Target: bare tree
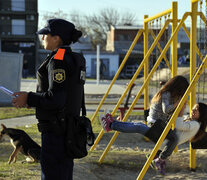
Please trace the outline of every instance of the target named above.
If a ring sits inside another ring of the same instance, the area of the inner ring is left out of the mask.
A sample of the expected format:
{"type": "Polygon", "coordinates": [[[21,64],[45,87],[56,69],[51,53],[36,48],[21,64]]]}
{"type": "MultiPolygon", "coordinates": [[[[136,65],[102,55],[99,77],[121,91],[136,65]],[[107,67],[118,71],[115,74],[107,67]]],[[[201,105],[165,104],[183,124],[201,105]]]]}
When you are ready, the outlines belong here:
{"type": "Polygon", "coordinates": [[[62,10],[59,10],[55,12],[46,12],[42,15],[41,22],[41,27],[45,25],[46,21],[49,19],[57,18],[61,18],[68,19],[69,17],[69,15],[68,14],[63,12],[62,10]]]}
{"type": "Polygon", "coordinates": [[[106,49],[105,48],[107,37],[107,32],[110,30],[111,26],[120,25],[131,25],[135,24],[135,15],[132,13],[127,12],[123,13],[119,13],[116,9],[112,8],[102,8],[99,13],[91,15],[80,15],[78,11],[74,11],[69,14],[65,13],[64,12],[60,10],[56,12],[52,13],[45,13],[43,16],[43,20],[46,20],[52,18],[63,18],[72,22],[76,25],[77,29],[82,30],[83,34],[90,37],[93,48],[96,48],[96,44],[100,44],[102,49],[106,49]]]}
{"type": "Polygon", "coordinates": [[[73,22],[78,30],[82,31],[83,35],[88,35],[88,25],[86,19],[87,19],[86,16],[82,15],[77,11],[72,11],[74,12],[71,12],[69,16],[70,16],[70,20],[69,21],[73,22]]]}
{"type": "Polygon", "coordinates": [[[118,25],[125,25],[125,24],[129,25],[133,25],[135,21],[135,15],[134,15],[131,13],[119,13],[116,9],[112,8],[105,8],[101,10],[100,11],[98,14],[94,14],[86,17],[87,19],[88,24],[91,30],[88,34],[90,36],[93,47],[95,48],[97,44],[100,44],[103,50],[105,48],[107,37],[107,32],[110,30],[111,26],[118,25]]]}

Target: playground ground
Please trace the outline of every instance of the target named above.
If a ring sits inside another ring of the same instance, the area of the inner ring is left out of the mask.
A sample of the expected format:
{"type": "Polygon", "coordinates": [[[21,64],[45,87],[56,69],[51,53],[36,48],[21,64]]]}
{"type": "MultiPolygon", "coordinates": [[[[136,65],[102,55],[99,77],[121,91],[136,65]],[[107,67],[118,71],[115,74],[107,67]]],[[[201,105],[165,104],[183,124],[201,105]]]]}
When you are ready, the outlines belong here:
{"type": "MultiPolygon", "coordinates": [[[[154,144],[150,142],[146,142],[141,135],[137,134],[130,134],[120,133],[118,137],[101,165],[98,162],[99,159],[103,151],[107,145],[113,133],[106,133],[104,135],[94,151],[93,151],[85,158],[79,160],[75,160],[74,173],[74,180],[136,180],[147,159],[146,160],[146,155],[152,151],[154,144]]],[[[152,179],[177,180],[206,180],[207,174],[207,150],[197,150],[196,156],[197,158],[197,167],[196,171],[190,171],[189,166],[189,144],[185,143],[184,145],[179,146],[179,149],[177,153],[173,153],[171,157],[167,161],[166,175],[164,176],[161,175],[155,170],[150,167],[147,171],[143,179],[146,180],[152,179]]],[[[11,127],[18,125],[23,126],[27,124],[36,124],[35,116],[31,116],[22,118],[10,120],[1,120],[0,122],[5,124],[11,127]]],[[[24,85],[23,90],[34,90],[35,86],[33,81],[29,82],[24,81],[23,84],[24,85]],[[29,87],[31,89],[25,89],[29,87]]],[[[94,89],[95,84],[95,82],[88,83],[88,93],[90,89],[94,89]]],[[[121,88],[119,84],[116,85],[120,91],[120,95],[123,90],[124,90],[124,86],[122,82],[121,88]]],[[[39,175],[35,178],[31,178],[31,180],[40,180],[39,175]]],[[[101,85],[102,89],[106,86],[101,85]]],[[[37,169],[39,169],[39,165],[37,165],[37,169]]],[[[116,105],[112,105],[113,108],[116,105]]],[[[136,93],[136,88],[134,90],[136,93]]],[[[105,82],[100,83],[104,84],[105,82]]],[[[92,109],[95,107],[91,107],[92,109]]]]}
{"type": "MultiPolygon", "coordinates": [[[[101,165],[98,161],[114,132],[111,133],[105,133],[94,151],[90,152],[87,157],[79,160],[75,160],[74,173],[74,180],[136,180],[139,173],[143,167],[146,161],[146,154],[150,153],[155,145],[151,142],[146,142],[142,135],[131,133],[133,134],[125,133],[120,133],[101,165]]],[[[197,167],[196,172],[190,171],[189,166],[189,143],[186,143],[178,147],[178,152],[174,153],[170,157],[167,161],[166,175],[164,177],[158,172],[150,167],[147,171],[143,179],[146,180],[156,179],[157,180],[161,179],[168,180],[206,180],[207,174],[207,150],[197,150],[196,156],[197,158],[197,167]]],[[[29,116],[27,117],[10,120],[9,119],[0,121],[9,127],[15,127],[15,121],[17,125],[22,126],[36,123],[34,116],[29,116]]],[[[39,180],[40,174],[40,167],[38,163],[35,167],[30,168],[29,166],[25,166],[25,168],[33,169],[36,175],[29,178],[32,180],[39,180]]],[[[9,180],[4,178],[0,178],[0,180],[9,180]]],[[[16,163],[22,163],[19,159],[16,163]]],[[[9,165],[12,168],[13,164],[9,165]]],[[[8,154],[9,157],[9,151],[8,154]]]]}
{"type": "MultiPolygon", "coordinates": [[[[141,135],[137,134],[129,134],[121,133],[118,137],[114,144],[101,165],[97,162],[111,134],[105,134],[97,147],[97,149],[93,153],[89,154],[88,158],[81,160],[76,161],[75,166],[74,176],[74,180],[85,179],[83,176],[87,174],[88,180],[120,180],[118,179],[127,180],[136,180],[139,173],[143,167],[146,161],[146,154],[151,152],[154,146],[154,144],[150,142],[146,142],[141,135]],[[97,150],[96,156],[94,154],[97,150]]],[[[157,180],[161,179],[168,180],[206,180],[207,174],[207,150],[197,150],[197,167],[196,171],[190,171],[189,166],[189,142],[179,146],[178,152],[172,154],[172,155],[167,161],[166,175],[164,176],[160,174],[155,170],[150,167],[145,175],[143,179],[146,180],[156,179],[157,180]]]]}

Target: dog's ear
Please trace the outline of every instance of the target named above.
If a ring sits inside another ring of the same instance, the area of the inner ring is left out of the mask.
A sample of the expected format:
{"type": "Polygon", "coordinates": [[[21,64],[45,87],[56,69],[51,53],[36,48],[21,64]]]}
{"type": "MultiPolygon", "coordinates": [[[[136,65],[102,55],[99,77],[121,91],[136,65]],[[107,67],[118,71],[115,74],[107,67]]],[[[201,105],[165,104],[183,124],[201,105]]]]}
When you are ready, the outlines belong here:
{"type": "Polygon", "coordinates": [[[5,125],[3,124],[1,124],[3,130],[6,129],[7,129],[5,125]]]}

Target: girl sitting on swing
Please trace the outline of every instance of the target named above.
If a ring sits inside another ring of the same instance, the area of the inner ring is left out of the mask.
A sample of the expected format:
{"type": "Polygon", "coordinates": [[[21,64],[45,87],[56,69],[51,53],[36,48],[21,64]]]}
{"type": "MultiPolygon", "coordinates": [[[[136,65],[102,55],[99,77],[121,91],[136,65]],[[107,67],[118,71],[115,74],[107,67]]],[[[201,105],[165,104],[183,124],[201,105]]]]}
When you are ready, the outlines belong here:
{"type": "MultiPolygon", "coordinates": [[[[123,122],[118,121],[113,119],[112,114],[106,114],[105,117],[101,118],[101,122],[103,129],[107,132],[113,130],[128,133],[139,133],[145,135],[156,122],[161,122],[161,124],[168,122],[168,121],[176,108],[188,87],[189,84],[186,78],[182,76],[175,76],[167,82],[165,84],[154,96],[152,99],[148,119],[147,117],[148,126],[143,123],[123,122]]],[[[166,137],[168,141],[166,142],[165,146],[157,158],[154,160],[158,169],[159,169],[161,173],[164,173],[164,169],[166,165],[165,160],[169,156],[171,155],[174,149],[178,143],[178,138],[176,134],[176,130],[170,130],[166,137]]],[[[160,134],[157,136],[160,136],[162,132],[152,132],[160,134]]],[[[181,111],[184,111],[185,105],[184,105],[181,111]]],[[[152,139],[154,142],[158,139],[152,139]]],[[[157,131],[156,129],[152,131],[157,131]]]]}

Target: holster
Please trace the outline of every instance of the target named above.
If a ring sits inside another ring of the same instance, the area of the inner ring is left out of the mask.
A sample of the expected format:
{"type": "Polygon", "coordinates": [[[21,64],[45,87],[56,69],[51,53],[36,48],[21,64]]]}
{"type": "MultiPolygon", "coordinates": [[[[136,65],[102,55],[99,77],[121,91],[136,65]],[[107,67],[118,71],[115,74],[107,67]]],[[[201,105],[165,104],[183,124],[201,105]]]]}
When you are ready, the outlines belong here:
{"type": "Polygon", "coordinates": [[[46,123],[42,123],[42,122],[37,124],[38,128],[39,131],[43,133],[47,132],[51,132],[57,134],[57,135],[64,134],[66,130],[66,118],[64,112],[65,111],[59,111],[56,116],[52,119],[50,119],[50,121],[46,123]]]}

